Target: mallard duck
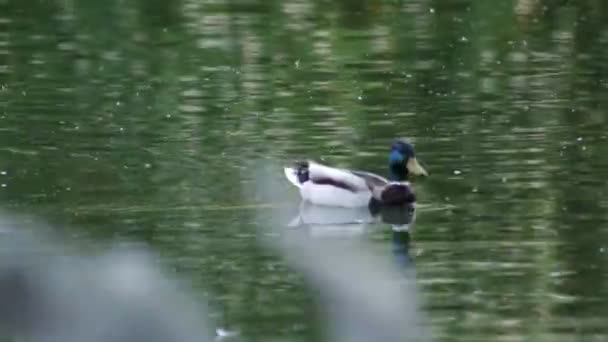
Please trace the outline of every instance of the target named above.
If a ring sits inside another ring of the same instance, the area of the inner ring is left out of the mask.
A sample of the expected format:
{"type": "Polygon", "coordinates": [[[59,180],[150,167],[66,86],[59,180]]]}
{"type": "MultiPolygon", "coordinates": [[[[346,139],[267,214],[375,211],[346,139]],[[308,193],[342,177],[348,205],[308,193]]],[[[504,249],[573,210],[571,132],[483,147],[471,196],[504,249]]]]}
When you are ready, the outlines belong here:
{"type": "Polygon", "coordinates": [[[383,205],[400,205],[415,202],[415,196],[407,179],[410,174],[428,176],[426,170],[417,162],[413,145],[402,140],[397,140],[392,144],[389,156],[389,174],[390,180],[369,172],[349,170],[327,166],[310,160],[295,162],[293,166],[284,168],[285,175],[290,182],[300,189],[300,193],[303,199],[317,205],[344,207],[359,207],[368,205],[373,198],[383,205]]]}

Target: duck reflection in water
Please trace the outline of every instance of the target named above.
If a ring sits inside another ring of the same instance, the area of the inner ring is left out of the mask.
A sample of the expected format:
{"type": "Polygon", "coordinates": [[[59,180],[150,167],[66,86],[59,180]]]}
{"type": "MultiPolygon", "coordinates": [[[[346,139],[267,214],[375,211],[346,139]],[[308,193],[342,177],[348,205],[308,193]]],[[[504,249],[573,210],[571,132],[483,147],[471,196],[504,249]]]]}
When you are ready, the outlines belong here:
{"type": "Polygon", "coordinates": [[[414,227],[416,212],[415,205],[409,204],[398,206],[384,206],[376,201],[371,201],[367,207],[351,208],[343,208],[320,206],[304,201],[300,205],[298,215],[289,223],[289,227],[305,229],[311,237],[338,238],[345,238],[362,237],[373,229],[378,229],[380,223],[390,224],[392,232],[392,249],[396,262],[401,266],[409,266],[412,261],[409,251],[411,236],[414,227]]]}
{"type": "Polygon", "coordinates": [[[383,223],[390,224],[392,229],[392,252],[398,265],[405,267],[410,266],[413,261],[410,254],[411,229],[413,229],[416,211],[415,206],[411,205],[397,206],[382,206],[375,203],[370,203],[370,212],[374,213],[378,216],[380,216],[383,223]]]}

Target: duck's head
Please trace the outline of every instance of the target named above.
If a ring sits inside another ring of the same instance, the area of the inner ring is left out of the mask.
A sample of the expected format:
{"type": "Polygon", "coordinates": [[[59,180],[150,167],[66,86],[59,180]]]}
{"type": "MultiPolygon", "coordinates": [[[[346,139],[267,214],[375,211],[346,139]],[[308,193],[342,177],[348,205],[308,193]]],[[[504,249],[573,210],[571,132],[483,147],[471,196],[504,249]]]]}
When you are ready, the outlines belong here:
{"type": "Polygon", "coordinates": [[[420,176],[427,176],[428,175],[426,171],[418,162],[415,155],[414,147],[411,143],[398,139],[393,142],[389,156],[389,168],[391,181],[403,181],[407,179],[409,174],[420,176]]]}

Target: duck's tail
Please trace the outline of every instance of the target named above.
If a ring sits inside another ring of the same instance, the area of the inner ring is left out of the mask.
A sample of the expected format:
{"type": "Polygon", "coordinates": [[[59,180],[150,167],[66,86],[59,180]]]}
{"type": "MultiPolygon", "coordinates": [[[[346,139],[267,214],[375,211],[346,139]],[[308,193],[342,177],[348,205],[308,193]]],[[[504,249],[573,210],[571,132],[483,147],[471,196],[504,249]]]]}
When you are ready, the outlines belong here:
{"type": "Polygon", "coordinates": [[[295,186],[299,188],[303,188],[303,183],[309,180],[310,174],[310,161],[300,161],[293,162],[292,166],[286,167],[284,168],[284,172],[286,177],[289,181],[291,183],[295,186]]]}
{"type": "Polygon", "coordinates": [[[285,167],[284,170],[285,175],[288,181],[298,188],[302,188],[302,185],[299,180],[297,175],[298,173],[297,169],[296,169],[292,167],[285,167]]]}

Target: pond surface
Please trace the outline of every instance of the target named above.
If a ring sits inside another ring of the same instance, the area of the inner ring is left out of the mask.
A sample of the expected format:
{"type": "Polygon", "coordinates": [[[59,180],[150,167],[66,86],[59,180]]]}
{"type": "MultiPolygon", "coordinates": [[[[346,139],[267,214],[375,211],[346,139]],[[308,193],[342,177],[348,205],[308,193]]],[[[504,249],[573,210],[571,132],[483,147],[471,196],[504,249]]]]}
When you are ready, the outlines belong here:
{"type": "MultiPolygon", "coordinates": [[[[266,218],[284,214],[279,221],[286,225],[299,211],[299,194],[284,179],[281,166],[297,158],[314,158],[333,165],[386,173],[387,149],[394,137],[407,137],[415,143],[418,157],[431,177],[413,180],[420,200],[409,252],[436,341],[602,341],[608,339],[608,182],[608,3],[601,1],[443,1],[437,0],[243,1],[0,1],[0,196],[4,209],[40,216],[76,239],[104,245],[120,239],[148,243],[179,276],[193,281],[201,298],[209,302],[221,326],[240,332],[241,341],[319,341],[315,302],[300,275],[287,266],[282,256],[261,246],[256,235],[269,229],[266,218]]],[[[328,233],[367,240],[389,256],[394,235],[388,222],[328,233]]]]}

